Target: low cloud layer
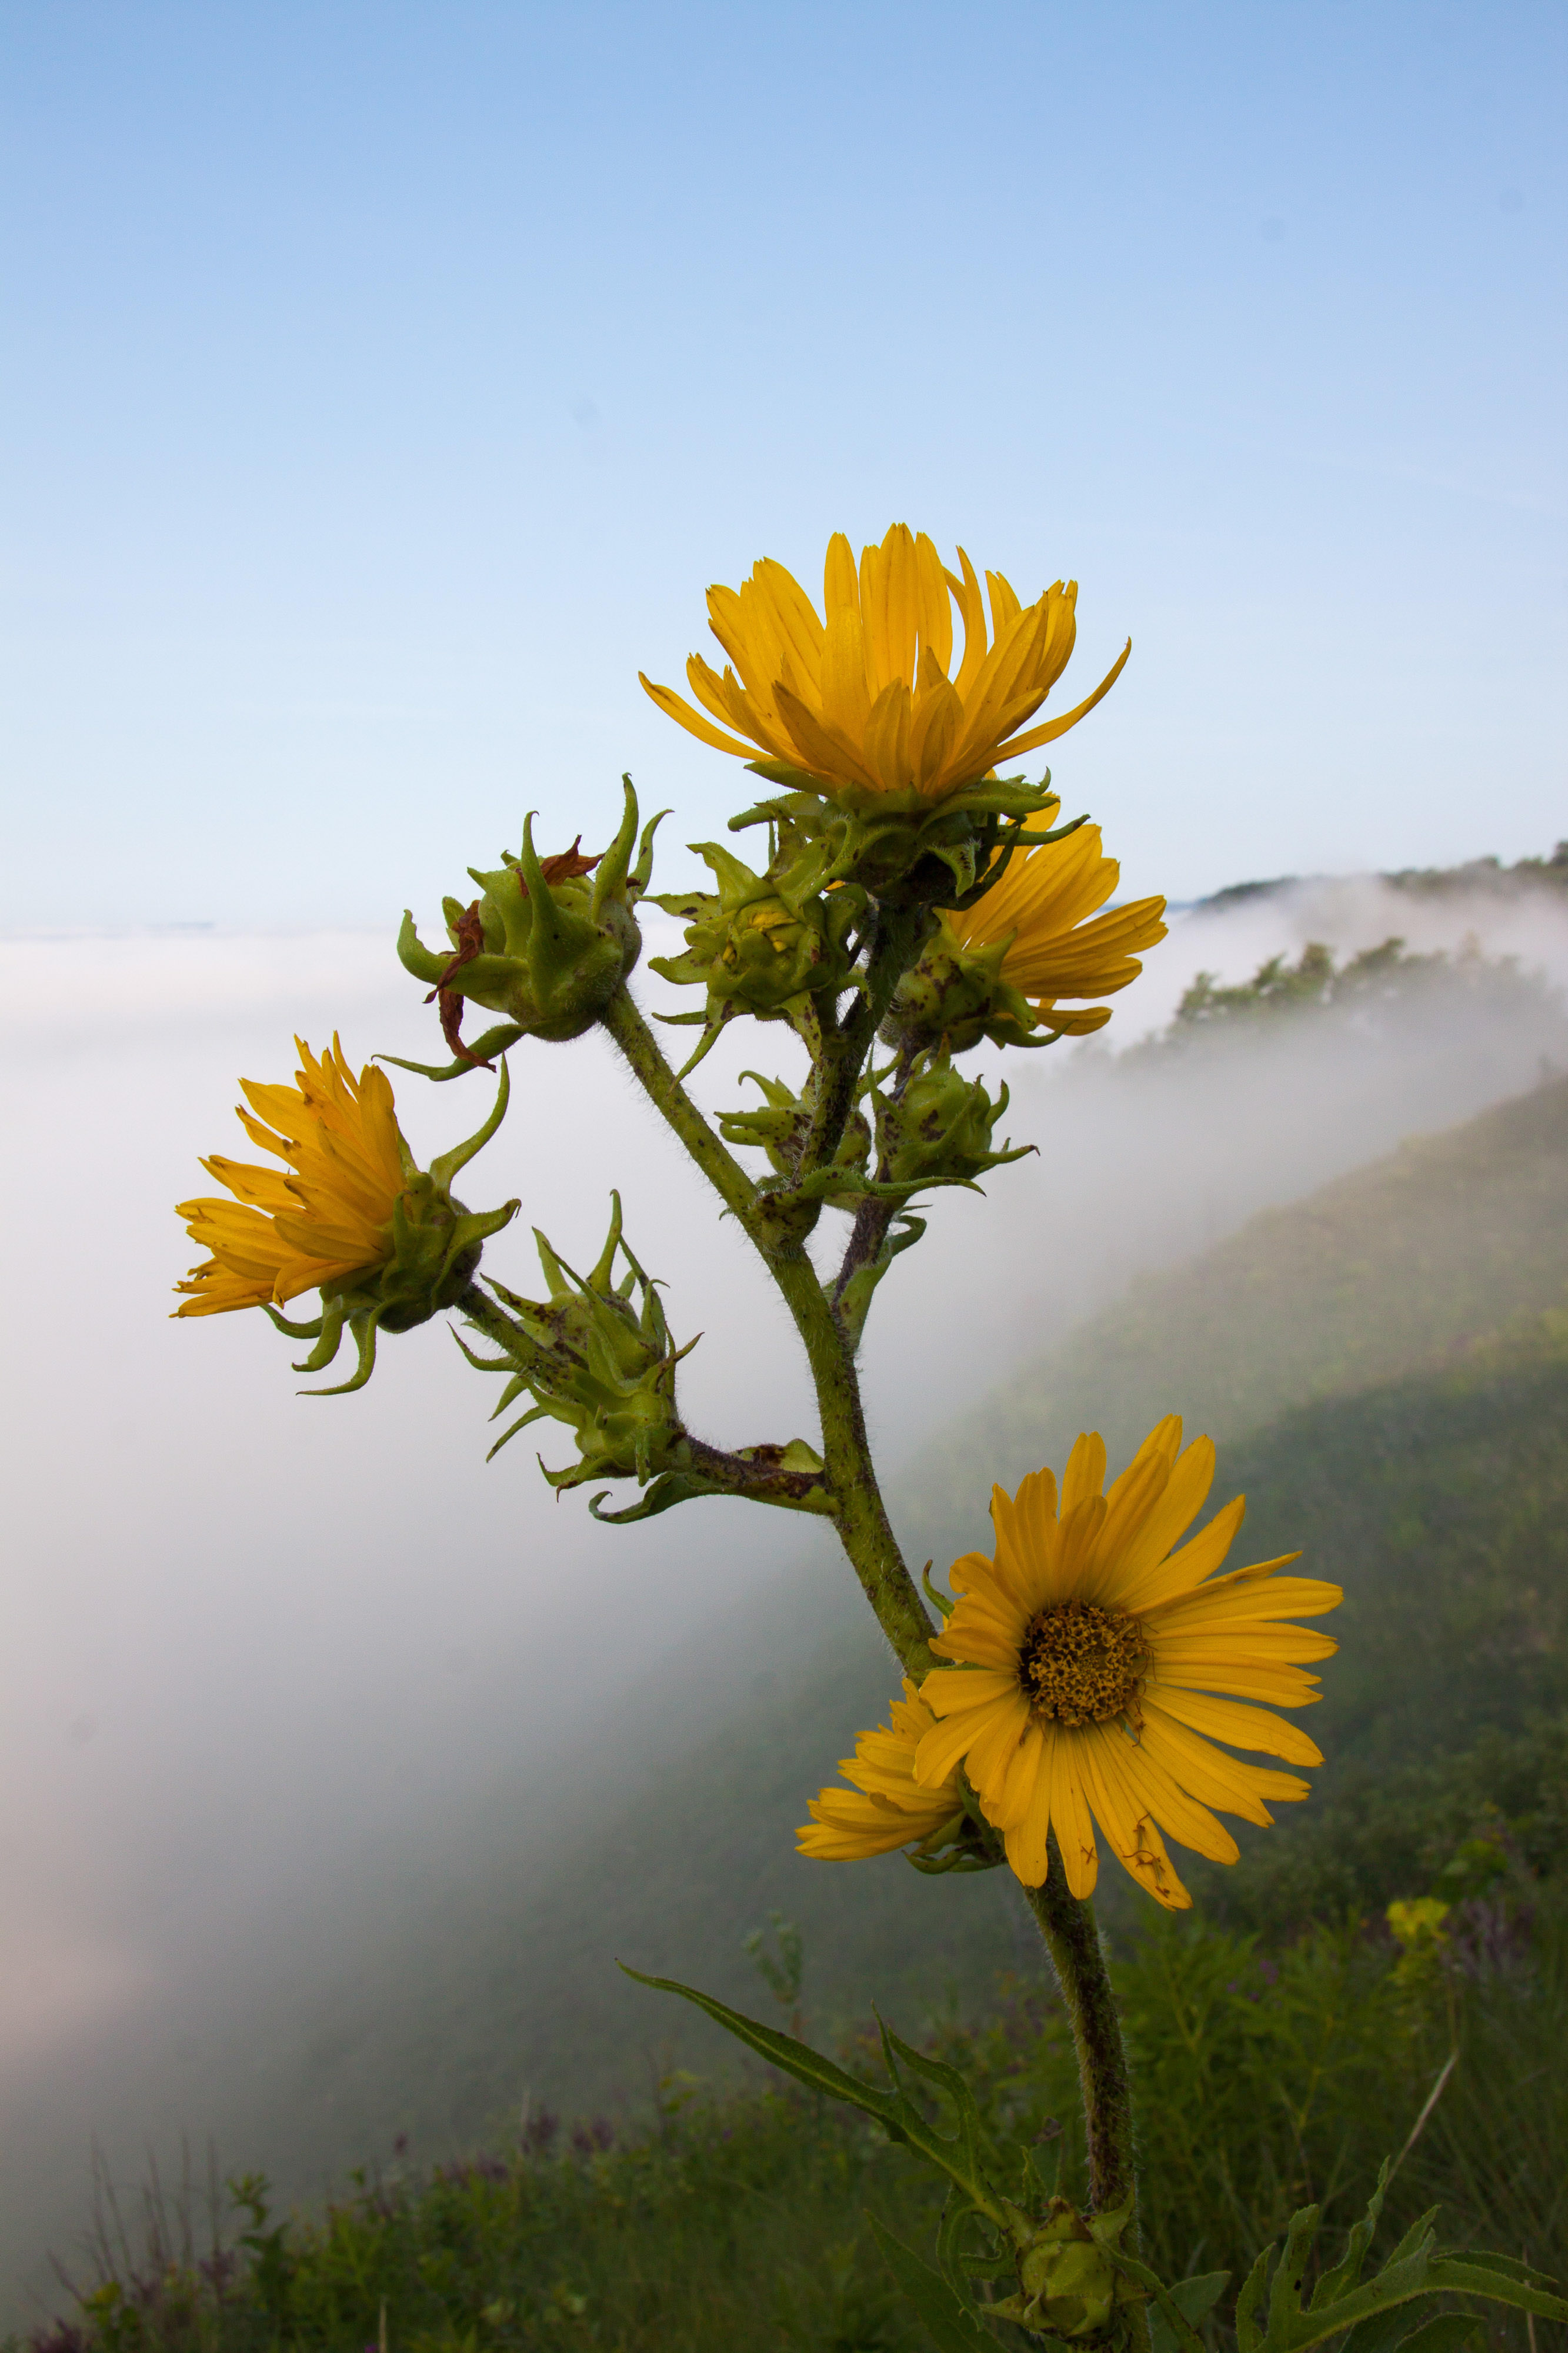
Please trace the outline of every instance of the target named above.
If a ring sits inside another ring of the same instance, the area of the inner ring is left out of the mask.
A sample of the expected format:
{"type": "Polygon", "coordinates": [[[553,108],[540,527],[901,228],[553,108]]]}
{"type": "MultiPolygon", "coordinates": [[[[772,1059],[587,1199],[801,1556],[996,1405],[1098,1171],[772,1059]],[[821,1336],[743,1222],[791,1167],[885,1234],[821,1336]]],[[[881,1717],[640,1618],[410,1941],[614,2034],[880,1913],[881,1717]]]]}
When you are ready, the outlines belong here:
{"type": "MultiPolygon", "coordinates": [[[[566,1460],[566,1440],[543,1423],[485,1467],[494,1386],[468,1370],[438,1324],[391,1343],[366,1393],[301,1401],[288,1344],[255,1315],[170,1323],[170,1286],[192,1258],[171,1204],[206,1187],[196,1155],[240,1150],[234,1076],[284,1077],[294,1029],[319,1045],[337,1028],[350,1054],[432,1052],[435,1022],[378,936],[193,934],[0,942],[0,1073],[9,1137],[3,1231],[11,1335],[4,1374],[10,1533],[0,1651],[0,1845],[10,1899],[0,1925],[0,2101],[28,2124],[25,2153],[8,2130],[0,2262],[7,2283],[37,2282],[43,2241],[69,2235],[95,2127],[133,2158],[138,2127],[208,2119],[142,2115],[127,2091],[134,2050],[170,2031],[171,2008],[276,1983],[331,1916],[335,1888],[395,1876],[460,1836],[477,1796],[521,1764],[536,1778],[541,1821],[659,1689],[667,1721],[697,1720],[710,1626],[732,1627],[790,1577],[803,1608],[846,1572],[820,1527],[710,1503],[626,1532],[595,1525],[578,1495],[556,1503],[532,1461],[566,1460]]],[[[1523,1021],[1479,994],[1465,1018],[1413,1009],[1379,1029],[1307,1020],[1179,1066],[1167,1056],[1121,1062],[1102,1046],[974,1060],[1015,1088],[1007,1125],[1040,1153],[935,1206],[927,1240],[883,1287],[866,1361],[885,1462],[910,1457],[958,1394],[973,1396],[1152,1267],[1169,1263],[1271,1204],[1531,1083],[1543,1057],[1568,1052],[1562,1011],[1542,996],[1523,1021]]],[[[511,1117],[466,1180],[472,1205],[521,1195],[524,1210],[489,1261],[518,1289],[533,1285],[532,1223],[577,1264],[596,1253],[616,1182],[638,1257],[661,1278],[677,1336],[704,1335],[682,1372],[691,1425],[729,1443],[815,1432],[792,1333],[759,1270],[599,1039],[516,1053],[511,1117]]],[[[1379,885],[1320,886],[1178,919],[1108,1033],[1126,1043],[1162,1028],[1198,967],[1241,979],[1266,955],[1317,937],[1347,954],[1396,933],[1421,948],[1480,943],[1568,980],[1568,913],[1554,901],[1415,902],[1379,885]]],[[[491,1086],[481,1074],[439,1089],[395,1072],[400,1114],[422,1157],[479,1124],[491,1086]]],[[[703,1100],[734,1102],[742,1061],[773,1071],[784,1029],[759,1029],[702,1068],[703,1100]]]]}

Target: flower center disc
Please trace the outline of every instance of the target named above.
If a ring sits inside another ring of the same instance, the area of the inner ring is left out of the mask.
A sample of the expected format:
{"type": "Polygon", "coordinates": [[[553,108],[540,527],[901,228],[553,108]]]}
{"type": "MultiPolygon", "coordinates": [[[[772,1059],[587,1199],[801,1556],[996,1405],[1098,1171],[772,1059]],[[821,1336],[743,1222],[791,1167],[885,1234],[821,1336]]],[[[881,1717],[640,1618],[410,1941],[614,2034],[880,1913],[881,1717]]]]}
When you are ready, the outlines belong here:
{"type": "Polygon", "coordinates": [[[1069,1725],[1111,1720],[1134,1712],[1148,1659],[1144,1631],[1138,1619],[1075,1599],[1044,1609],[1028,1623],[1020,1651],[1020,1676],[1025,1690],[1038,1713],[1069,1725]]]}

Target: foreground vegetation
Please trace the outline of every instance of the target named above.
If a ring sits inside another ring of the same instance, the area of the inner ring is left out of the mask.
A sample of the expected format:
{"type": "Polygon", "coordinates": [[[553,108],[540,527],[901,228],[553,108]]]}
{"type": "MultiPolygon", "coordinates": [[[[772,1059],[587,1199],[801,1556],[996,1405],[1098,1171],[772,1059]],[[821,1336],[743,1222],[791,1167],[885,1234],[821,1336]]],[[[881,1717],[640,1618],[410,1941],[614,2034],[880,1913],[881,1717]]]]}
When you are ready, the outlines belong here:
{"type": "MultiPolygon", "coordinates": [[[[1139,2080],[1150,2258],[1169,2277],[1226,2269],[1237,2278],[1302,2203],[1323,2205],[1326,2249],[1360,2210],[1382,2157],[1400,2155],[1378,2243],[1384,2253],[1419,2212],[1441,2200],[1445,2232],[1568,2275],[1568,1722],[1558,1719],[1344,1795],[1294,1849],[1289,1889],[1266,1856],[1227,1876],[1231,1917],[1156,1922],[1124,1952],[1116,1969],[1139,2080]],[[1317,1921],[1272,1944],[1246,1917],[1279,1915],[1285,1895],[1317,1921]]],[[[638,2125],[532,2115],[506,2142],[426,2169],[395,2155],[314,2216],[276,2212],[263,2179],[237,2179],[208,2199],[150,2189],[132,2208],[106,2194],[71,2316],[31,2337],[31,2353],[269,2353],[269,2348],[824,2348],[824,2353],[900,2353],[923,2342],[883,2272],[865,2215],[910,2216],[930,2186],[875,2129],[758,2073],[737,2088],[670,2073],[638,2125]]],[[[1080,2175],[1073,2063],[1061,2015],[1033,1983],[1013,1977],[979,2024],[933,2020],[928,2042],[969,2077],[997,2142],[1055,2151],[1067,2189],[1080,2175]]],[[[797,1989],[775,1963],[771,1975],[787,2012],[797,1989]]],[[[1512,2343],[1513,2322],[1492,2319],[1493,2342],[1512,2343]]],[[[847,2056],[874,2073],[868,2039],[847,2056]]],[[[1536,2353],[1549,2353],[1554,2332],[1537,2324],[1536,2353]]]]}
{"type": "MultiPolygon", "coordinates": [[[[1168,2274],[1243,2267],[1308,2196],[1325,2203],[1329,2245],[1415,2125],[1457,2042],[1460,2057],[1395,2179],[1379,2249],[1416,2212],[1441,2200],[1445,2232],[1568,2274],[1568,1316],[1545,1303],[1563,1295],[1568,1086],[1560,1082],[1260,1220],[1210,1256],[1206,1293],[1184,1272],[1148,1285],[1016,1388],[997,1425],[1036,1448],[1042,1419],[1142,1411],[1180,1354],[1226,1446],[1221,1480],[1247,1489],[1256,1551],[1305,1542],[1310,1567],[1344,1577],[1343,1644],[1312,1726],[1331,1757],[1315,1799],[1246,1844],[1240,1868],[1193,1870],[1198,1917],[1139,1936],[1106,1891],[1141,2085],[1152,2258],[1168,2274]],[[1404,1952],[1385,1926],[1390,1900],[1449,1902],[1447,1947],[1404,1952]]],[[[847,1883],[789,1852],[802,1790],[882,1700],[886,1669],[842,1629],[820,1662],[752,1696],[745,1743],[729,1727],[666,1768],[578,1866],[594,1915],[492,1864],[477,1922],[437,1905],[445,1947],[388,1952],[385,1983],[356,1982],[353,2018],[379,2114],[411,2124],[418,2164],[368,2121],[348,2145],[387,2149],[328,2210],[296,2214],[258,2178],[102,2200],[97,2248],[66,2255],[81,2299],[34,2341],[38,2353],[268,2353],[268,2348],[911,2348],[920,2341],[887,2281],[863,2218],[925,2195],[898,2149],[755,2074],[737,2084],[715,2039],[614,1976],[607,1951],[719,1985],[728,2000],[767,2008],[738,1950],[746,1920],[774,1902],[805,1925],[807,2033],[828,2047],[874,1983],[910,2034],[947,1969],[971,1983],[1017,1962],[989,2010],[929,2021],[929,2038],[970,2075],[997,2136],[1028,2141],[1051,2126],[1070,2180],[1076,2103],[1059,2017],[1040,2002],[997,1875],[972,1882],[939,1942],[931,1887],[891,1860],[847,1883]],[[638,2052],[668,2037],[656,2095],[641,2112],[559,2123],[534,2103],[520,2137],[515,2102],[549,2052],[591,2099],[636,2076],[638,2052]],[[657,1941],[674,1888],[703,1955],[657,1941]],[[443,1948],[463,1956],[463,1984],[435,1986],[443,1948]],[[485,2136],[482,2120],[510,2097],[512,2129],[485,2136]],[[546,1915],[555,1978],[533,1957],[546,1915]],[[461,2072],[462,2100],[424,2096],[461,2072]]],[[[935,1468],[928,1519],[941,1550],[943,1475],[935,1468]]],[[[300,2140],[320,2123],[301,2099],[300,2140]]]]}

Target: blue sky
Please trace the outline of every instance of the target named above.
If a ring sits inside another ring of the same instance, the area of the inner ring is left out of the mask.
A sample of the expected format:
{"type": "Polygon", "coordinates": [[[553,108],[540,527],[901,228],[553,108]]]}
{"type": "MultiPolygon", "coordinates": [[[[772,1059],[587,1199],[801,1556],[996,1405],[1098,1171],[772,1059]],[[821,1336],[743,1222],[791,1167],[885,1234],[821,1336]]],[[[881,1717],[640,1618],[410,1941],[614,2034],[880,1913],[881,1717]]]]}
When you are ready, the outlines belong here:
{"type": "Polygon", "coordinates": [[[5,347],[0,552],[5,923],[379,922],[434,902],[541,809],[544,839],[605,834],[626,766],[681,840],[716,832],[751,780],[678,733],[639,693],[637,667],[673,682],[705,635],[702,590],[774,554],[817,590],[826,534],[909,521],[1035,592],[1062,572],[1079,578],[1079,694],[1131,632],[1134,658],[1112,698],[1054,751],[1065,802],[1100,816],[1131,887],[1187,895],[1244,875],[1524,853],[1568,833],[1563,771],[1564,109],[1568,18],[1559,5],[91,5],[63,0],[0,15],[0,248],[5,347]]]}

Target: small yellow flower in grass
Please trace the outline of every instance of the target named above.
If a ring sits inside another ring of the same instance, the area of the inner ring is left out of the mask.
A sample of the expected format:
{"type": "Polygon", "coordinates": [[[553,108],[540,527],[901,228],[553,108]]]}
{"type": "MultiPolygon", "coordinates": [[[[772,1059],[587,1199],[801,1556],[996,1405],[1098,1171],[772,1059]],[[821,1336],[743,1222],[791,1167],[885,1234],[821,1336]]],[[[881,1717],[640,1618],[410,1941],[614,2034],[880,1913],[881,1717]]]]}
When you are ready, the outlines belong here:
{"type": "Polygon", "coordinates": [[[1297,1554],[1217,1575],[1244,1515],[1241,1497],[1224,1507],[1195,1537],[1173,1550],[1205,1501],[1214,1477],[1214,1446],[1203,1437],[1181,1451],[1181,1420],[1170,1416],[1152,1431],[1127,1469],[1104,1493],[1105,1446],[1098,1435],[1080,1436],[1070,1454],[1058,1495],[1049,1469],[1026,1477],[1014,1497],[994,1489],[994,1556],[965,1555],[950,1572],[957,1603],[932,1651],[953,1663],[926,1677],[920,1694],[940,1721],[920,1740],[915,1778],[935,1788],[962,1763],[1020,1882],[1039,1886],[1048,1874],[1047,1834],[1054,1831],[1070,1893],[1087,1897],[1097,1882],[1096,1823],[1117,1858],[1160,1904],[1175,1910],[1191,1903],[1167,1856],[1162,1831],[1214,1861],[1237,1861],[1237,1845],[1211,1808],[1268,1824],[1268,1801],[1306,1798],[1303,1780],[1233,1758],[1215,1741],[1310,1766],[1321,1755],[1300,1731],[1252,1702],[1300,1707],[1321,1695],[1303,1664],[1332,1654],[1335,1642],[1283,1619],[1326,1612],[1343,1598],[1337,1585],[1277,1575],[1297,1554]]]}
{"type": "Polygon", "coordinates": [[[280,1306],[309,1290],[384,1266],[394,1255],[393,1208],[416,1172],[395,1121],[392,1086],[380,1068],[366,1066],[355,1080],[336,1038],[320,1059],[297,1039],[301,1065],[296,1087],[240,1082],[252,1110],[237,1113],[253,1143],[288,1165],[288,1172],[214,1155],[201,1164],[235,1198],[202,1198],[178,1205],[192,1239],[212,1255],[176,1288],[187,1296],[176,1314],[184,1317],[265,1305],[280,1306]]]}
{"type": "Polygon", "coordinates": [[[1019,756],[1068,731],[1108,691],[1124,664],[1131,643],[1093,693],[1071,711],[1035,727],[1026,726],[1063,671],[1074,647],[1077,583],[1058,583],[1026,607],[1000,574],[989,574],[991,640],[980,584],[967,555],[959,549],[960,575],[945,570],[931,539],[899,523],[856,561],[842,533],[829,541],[825,569],[825,620],[790,572],[773,559],[760,560],[739,590],[714,586],[707,596],[710,627],[729,659],[721,675],[696,654],[688,662],[688,678],[701,712],[668,688],[641,681],[658,706],[700,741],[752,763],[765,775],[858,804],[893,795],[931,804],[988,776],[998,761],[1019,756]],[[952,676],[954,603],[963,624],[963,659],[952,676]]]}
{"type": "Polygon", "coordinates": [[[889,1725],[858,1734],[854,1757],[840,1760],[839,1767],[851,1789],[826,1788],[807,1805],[813,1820],[796,1831],[799,1852],[819,1859],[850,1860],[869,1858],[916,1843],[927,1852],[963,1828],[964,1810],[953,1773],[933,1786],[921,1786],[914,1778],[915,1754],[921,1739],[937,1723],[910,1681],[904,1680],[902,1701],[892,1704],[889,1725]]]}
{"type": "Polygon", "coordinates": [[[1394,1901],[1387,1905],[1385,1915],[1391,1931],[1402,1946],[1412,1948],[1442,1941],[1447,1934],[1444,1925],[1452,1907],[1440,1898],[1424,1898],[1394,1901]]]}

